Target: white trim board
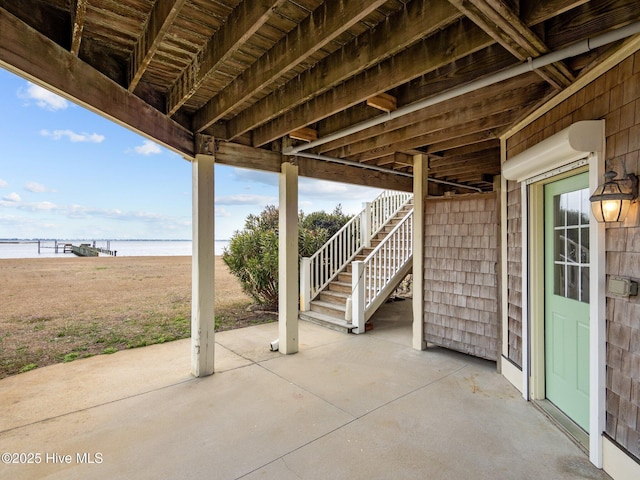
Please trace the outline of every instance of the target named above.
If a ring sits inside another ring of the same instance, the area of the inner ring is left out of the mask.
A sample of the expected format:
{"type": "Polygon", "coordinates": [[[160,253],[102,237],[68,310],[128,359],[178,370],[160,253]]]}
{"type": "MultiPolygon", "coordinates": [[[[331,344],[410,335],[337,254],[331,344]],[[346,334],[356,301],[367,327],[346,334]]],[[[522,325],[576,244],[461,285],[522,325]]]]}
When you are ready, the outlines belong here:
{"type": "MultiPolygon", "coordinates": [[[[529,194],[529,186],[534,183],[541,182],[588,164],[589,168],[589,183],[591,192],[597,186],[603,170],[605,145],[604,120],[577,122],[558,133],[504,162],[501,172],[505,178],[521,182],[522,234],[522,370],[521,391],[526,401],[531,399],[530,383],[531,369],[531,302],[530,293],[531,275],[529,233],[531,208],[529,194]]],[[[603,455],[602,438],[605,422],[605,394],[606,382],[605,371],[606,353],[605,288],[605,258],[604,225],[598,224],[592,216],[590,234],[591,256],[590,313],[591,320],[590,337],[590,385],[589,456],[592,463],[601,469],[603,455]]],[[[515,372],[510,371],[511,382],[515,372]]]]}

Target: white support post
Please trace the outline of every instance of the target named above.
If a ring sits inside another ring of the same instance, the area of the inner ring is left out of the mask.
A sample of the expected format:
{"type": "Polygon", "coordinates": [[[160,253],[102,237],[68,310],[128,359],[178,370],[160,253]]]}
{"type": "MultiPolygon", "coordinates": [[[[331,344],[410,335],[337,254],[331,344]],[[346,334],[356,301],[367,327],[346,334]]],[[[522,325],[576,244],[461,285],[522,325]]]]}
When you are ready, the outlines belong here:
{"type": "Polygon", "coordinates": [[[371,231],[372,227],[371,216],[371,202],[363,202],[362,207],[363,207],[361,223],[361,245],[364,247],[371,247],[371,231]]]}
{"type": "Polygon", "coordinates": [[[279,182],[279,351],[284,354],[292,354],[298,352],[298,294],[299,290],[298,281],[298,167],[288,162],[282,164],[279,182]]]}
{"type": "Polygon", "coordinates": [[[197,155],[192,162],[192,206],[193,224],[192,253],[192,305],[191,334],[191,356],[192,374],[197,377],[201,377],[213,374],[214,370],[214,330],[215,326],[214,307],[214,191],[214,157],[210,155],[197,155]]]}
{"type": "Polygon", "coordinates": [[[413,260],[412,271],[413,275],[412,288],[413,331],[412,336],[412,347],[417,350],[426,350],[424,315],[424,240],[425,232],[424,217],[425,199],[428,193],[428,178],[427,157],[423,155],[415,155],[413,159],[414,168],[413,185],[414,208],[412,237],[413,243],[413,260]]]}
{"type": "Polygon", "coordinates": [[[365,286],[364,271],[365,265],[363,261],[354,261],[352,264],[352,318],[351,320],[354,327],[353,333],[360,334],[365,333],[365,286]]]}
{"type": "Polygon", "coordinates": [[[300,264],[300,311],[307,311],[310,309],[311,287],[311,262],[309,257],[302,257],[300,264]]]}

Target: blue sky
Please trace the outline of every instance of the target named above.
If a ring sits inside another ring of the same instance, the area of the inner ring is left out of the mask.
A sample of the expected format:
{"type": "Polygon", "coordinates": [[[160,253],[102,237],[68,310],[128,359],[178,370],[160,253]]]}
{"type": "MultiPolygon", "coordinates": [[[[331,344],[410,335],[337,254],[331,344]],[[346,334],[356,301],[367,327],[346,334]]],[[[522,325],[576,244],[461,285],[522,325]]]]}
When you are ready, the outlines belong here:
{"type": "MultiPolygon", "coordinates": [[[[0,238],[113,239],[191,239],[191,164],[180,156],[120,126],[0,68],[0,130],[0,238]]],[[[278,179],[276,174],[218,165],[215,171],[216,239],[228,239],[234,231],[242,229],[247,215],[260,213],[266,205],[278,203],[278,179]]],[[[362,202],[374,199],[380,190],[337,183],[301,178],[299,182],[299,208],[306,213],[320,210],[331,211],[340,203],[345,213],[353,214],[360,210],[362,202]]]]}

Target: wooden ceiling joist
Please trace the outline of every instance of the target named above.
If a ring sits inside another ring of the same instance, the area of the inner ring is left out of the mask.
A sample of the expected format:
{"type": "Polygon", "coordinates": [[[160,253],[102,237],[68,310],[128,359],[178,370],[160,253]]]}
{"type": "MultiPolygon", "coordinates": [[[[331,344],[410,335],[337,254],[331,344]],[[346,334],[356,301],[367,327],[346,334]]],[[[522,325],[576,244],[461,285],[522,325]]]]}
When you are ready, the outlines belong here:
{"type": "Polygon", "coordinates": [[[73,0],[71,9],[72,15],[72,29],[71,46],[70,50],[72,54],[77,56],[79,54],[85,18],[86,18],[87,0],[73,0]]]}
{"type": "Polygon", "coordinates": [[[463,20],[437,33],[435,39],[419,42],[409,47],[396,55],[361,73],[350,78],[331,90],[315,97],[303,105],[293,108],[265,125],[254,129],[254,146],[261,146],[300,126],[301,116],[311,120],[305,123],[316,122],[340,110],[344,109],[380,92],[389,90],[418,76],[436,69],[485,47],[493,42],[491,38],[474,25],[463,20]],[[448,49],[436,48],[436,45],[449,45],[448,49]],[[416,61],[417,58],[424,61],[416,61]]]}
{"type": "Polygon", "coordinates": [[[28,26],[0,7],[0,30],[2,34],[0,45],[0,66],[20,75],[30,78],[39,84],[116,122],[127,126],[138,132],[163,144],[176,152],[190,156],[194,154],[194,137],[192,133],[82,61],[76,56],[28,26]],[[78,78],[82,78],[83,82],[78,82],[78,78]]]}
{"type": "MultiPolygon", "coordinates": [[[[597,71],[609,64],[605,58],[620,48],[629,56],[634,41],[612,43],[491,86],[474,84],[470,94],[463,86],[546,54],[624,27],[640,31],[638,0],[547,0],[543,1],[481,0],[0,0],[0,65],[190,158],[200,151],[193,138],[208,138],[218,163],[276,172],[287,159],[280,151],[289,134],[298,138],[296,146],[322,156],[313,159],[297,157],[301,176],[410,191],[413,156],[419,154],[430,157],[429,177],[492,190],[492,178],[501,170],[498,137],[595,67],[597,71]],[[341,158],[354,163],[346,165],[326,157],[341,158]],[[419,103],[420,109],[395,110],[419,103]]],[[[606,93],[606,84],[596,87],[606,93]]]]}
{"type": "MultiPolygon", "coordinates": [[[[342,98],[346,93],[335,94],[335,88],[345,89],[344,83],[349,83],[349,91],[353,90],[353,79],[367,77],[366,71],[389,61],[393,55],[398,54],[424,36],[439,30],[460,18],[461,14],[445,0],[437,0],[430,2],[419,0],[407,5],[407,10],[391,16],[375,30],[368,30],[345,46],[278,90],[251,106],[229,122],[229,135],[231,139],[286,112],[292,112],[298,107],[294,116],[307,109],[307,102],[312,99],[316,102],[324,95],[342,98]]],[[[380,85],[376,88],[368,87],[365,94],[352,99],[353,94],[347,97],[346,103],[326,100],[321,104],[328,103],[328,112],[309,112],[317,121],[348,106],[364,101],[368,98],[390,88],[385,88],[385,84],[392,85],[402,83],[402,79],[386,83],[382,78],[378,78],[380,85]]],[[[291,128],[266,125],[257,130],[255,145],[260,146],[281,136],[278,132],[283,128],[288,132],[302,126],[293,121],[291,128]]],[[[418,58],[430,58],[425,46],[414,48],[418,58]]],[[[443,44],[456,45],[456,40],[444,38],[443,44]]],[[[395,77],[405,78],[395,69],[395,77]]],[[[390,65],[385,70],[394,70],[390,65]]],[[[281,119],[276,121],[283,123],[281,119]]]]}
{"type": "MultiPolygon", "coordinates": [[[[361,20],[385,2],[385,0],[356,0],[349,2],[338,0],[329,0],[275,45],[269,55],[262,57],[240,76],[240,81],[232,83],[200,109],[194,117],[194,127],[196,131],[202,131],[221,118],[259,91],[307,58],[361,20]]],[[[245,131],[229,135],[234,139],[245,131]]]]}
{"type": "MultiPolygon", "coordinates": [[[[455,6],[506,49],[512,53],[518,60],[522,61],[528,58],[535,58],[549,52],[549,49],[509,7],[500,0],[450,0],[455,6]]],[[[570,71],[560,62],[538,69],[539,74],[556,88],[563,88],[571,84],[574,79],[570,71]]]]}
{"type": "Polygon", "coordinates": [[[154,5],[148,21],[143,32],[137,41],[129,61],[128,80],[129,81],[128,88],[130,92],[134,91],[142,78],[148,66],[164,39],[170,27],[171,27],[187,0],[158,0],[154,5]]]}
{"type": "Polygon", "coordinates": [[[272,0],[270,1],[243,1],[235,8],[228,19],[206,44],[204,49],[192,63],[189,68],[185,69],[169,91],[167,103],[167,113],[172,116],[190,97],[194,95],[209,77],[214,74],[223,63],[227,60],[259,29],[264,25],[275,12],[287,0],[272,0]]]}

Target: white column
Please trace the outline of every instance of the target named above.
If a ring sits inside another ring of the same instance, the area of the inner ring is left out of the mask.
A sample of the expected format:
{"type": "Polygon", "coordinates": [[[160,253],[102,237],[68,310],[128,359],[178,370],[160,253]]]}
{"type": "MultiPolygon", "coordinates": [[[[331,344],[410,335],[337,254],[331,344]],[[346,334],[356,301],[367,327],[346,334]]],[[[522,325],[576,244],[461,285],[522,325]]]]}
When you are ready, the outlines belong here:
{"type": "Polygon", "coordinates": [[[214,310],[214,165],[214,157],[209,155],[197,155],[192,162],[192,204],[193,226],[192,249],[192,289],[191,354],[192,374],[197,377],[211,375],[214,371],[214,329],[215,325],[214,310]]]}
{"type": "Polygon", "coordinates": [[[352,295],[351,299],[352,317],[351,321],[354,328],[351,333],[362,334],[366,332],[365,317],[365,284],[366,280],[364,277],[365,262],[361,261],[352,261],[352,295]]]}
{"type": "Polygon", "coordinates": [[[425,198],[428,193],[428,178],[427,157],[423,155],[414,155],[413,160],[413,194],[414,198],[413,241],[413,263],[412,270],[413,274],[412,293],[413,326],[412,343],[413,348],[419,350],[426,349],[424,326],[424,242],[425,231],[424,218],[425,198]]]}
{"type": "Polygon", "coordinates": [[[298,281],[298,167],[286,161],[282,166],[279,182],[279,351],[284,354],[291,354],[298,352],[298,294],[299,290],[298,281]]]}

